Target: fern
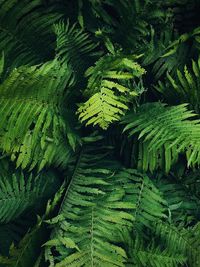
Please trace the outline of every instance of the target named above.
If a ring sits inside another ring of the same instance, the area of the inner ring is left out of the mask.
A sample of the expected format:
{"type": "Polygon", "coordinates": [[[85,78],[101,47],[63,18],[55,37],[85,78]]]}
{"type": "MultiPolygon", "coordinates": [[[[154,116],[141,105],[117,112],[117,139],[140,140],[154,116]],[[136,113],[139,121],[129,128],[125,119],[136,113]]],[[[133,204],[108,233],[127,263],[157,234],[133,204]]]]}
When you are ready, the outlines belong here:
{"type": "Polygon", "coordinates": [[[131,259],[131,263],[126,266],[134,266],[143,267],[148,266],[152,267],[156,266],[161,267],[173,267],[181,265],[179,264],[183,264],[186,262],[186,258],[182,254],[177,252],[176,250],[174,251],[169,247],[162,248],[158,246],[156,246],[153,241],[150,244],[146,245],[144,241],[139,237],[137,236],[132,244],[129,244],[131,259]]]}
{"type": "Polygon", "coordinates": [[[54,52],[54,34],[51,26],[61,18],[64,16],[58,4],[50,7],[45,6],[44,1],[38,0],[23,2],[18,2],[10,0],[6,1],[1,1],[0,6],[0,26],[1,30],[0,37],[0,51],[5,51],[6,65],[9,69],[9,71],[16,67],[27,64],[34,65],[42,62],[51,58],[54,52]]]}
{"type": "Polygon", "coordinates": [[[125,211],[134,208],[133,204],[127,202],[123,202],[123,190],[116,188],[116,194],[112,194],[110,184],[113,179],[113,175],[111,171],[93,164],[97,161],[102,160],[102,155],[93,157],[89,156],[92,151],[87,149],[78,160],[69,186],[64,198],[58,217],[61,221],[56,225],[50,241],[46,243],[48,259],[53,267],[57,261],[56,266],[64,266],[68,265],[75,266],[99,266],[103,265],[114,266],[124,266],[123,262],[125,262],[126,256],[125,250],[114,242],[117,240],[117,230],[121,225],[130,226],[133,220],[133,216],[125,211]],[[53,260],[51,250],[54,246],[56,250],[61,256],[53,260]],[[110,191],[110,195],[106,195],[106,188],[110,191]],[[122,211],[118,211],[121,206],[122,211]],[[87,165],[87,169],[83,168],[87,165]],[[80,224],[80,219],[82,223],[80,224]]]}
{"type": "MultiPolygon", "coordinates": [[[[42,173],[35,177],[33,174],[25,175],[22,171],[12,172],[7,171],[12,166],[8,165],[6,172],[2,172],[0,176],[0,223],[7,223],[12,220],[16,219],[18,217],[25,211],[31,208],[36,208],[39,201],[43,201],[53,194],[58,186],[58,179],[52,172],[42,173]],[[50,187],[53,183],[54,189],[50,187]]],[[[1,167],[3,163],[2,162],[1,167]]]]}
{"type": "Polygon", "coordinates": [[[199,54],[200,44],[199,5],[198,0],[169,0],[165,1],[149,0],[84,0],[67,1],[61,0],[0,0],[0,205],[0,267],[105,267],[186,267],[200,267],[200,222],[199,203],[200,199],[199,180],[200,152],[199,87],[200,63],[199,54]],[[54,200],[47,200],[55,193],[54,200]]]}
{"type": "Polygon", "coordinates": [[[176,162],[180,153],[185,153],[188,161],[188,166],[199,164],[199,120],[189,120],[196,115],[187,109],[185,104],[179,105],[172,107],[167,107],[163,104],[159,103],[149,103],[140,107],[136,113],[132,112],[123,119],[123,123],[127,124],[123,131],[129,131],[129,136],[139,133],[140,144],[139,159],[139,168],[146,170],[148,169],[152,171],[160,167],[164,167],[166,172],[170,171],[171,166],[176,162]]]}
{"type": "Polygon", "coordinates": [[[9,251],[11,244],[16,244],[20,242],[20,241],[30,228],[31,227],[35,225],[36,221],[36,217],[34,211],[26,210],[26,212],[24,213],[18,218],[8,223],[0,225],[0,254],[5,257],[9,256],[9,251]]]}
{"type": "Polygon", "coordinates": [[[42,217],[38,217],[36,225],[24,235],[24,236],[20,241],[16,247],[13,243],[10,247],[8,257],[0,257],[0,263],[4,266],[20,267],[23,266],[40,266],[41,260],[42,262],[43,255],[40,251],[43,244],[48,237],[48,232],[46,226],[44,222],[51,217],[54,211],[62,196],[63,190],[63,184],[56,193],[52,200],[48,201],[44,215],[42,217]]]}
{"type": "Polygon", "coordinates": [[[173,222],[175,224],[180,224],[180,223],[186,226],[191,225],[189,224],[194,223],[198,220],[199,216],[199,199],[195,196],[193,194],[188,188],[188,187],[184,185],[184,182],[181,183],[181,180],[175,180],[175,177],[172,177],[168,176],[163,178],[156,181],[156,185],[159,190],[159,191],[163,193],[163,196],[167,203],[169,215],[169,221],[173,222]]]}
{"type": "Polygon", "coordinates": [[[176,227],[172,225],[158,224],[156,228],[156,232],[159,237],[162,238],[162,242],[166,242],[164,243],[172,249],[172,251],[176,251],[182,253],[186,257],[188,265],[194,267],[199,265],[199,223],[198,223],[194,226],[186,229],[181,227],[176,227]]]}
{"type": "Polygon", "coordinates": [[[38,224],[32,231],[27,233],[20,242],[17,248],[13,244],[10,249],[10,257],[12,258],[6,258],[0,259],[0,263],[2,263],[4,267],[5,266],[19,267],[24,266],[34,266],[34,265],[37,261],[38,256],[40,252],[40,247],[41,247],[44,240],[45,240],[46,234],[45,228],[42,228],[38,222],[38,224]]]}
{"type": "Polygon", "coordinates": [[[199,38],[200,28],[198,27],[192,31],[188,33],[185,33],[179,36],[175,35],[174,39],[176,39],[174,41],[168,44],[164,51],[165,51],[155,63],[153,67],[153,71],[156,75],[156,79],[160,79],[162,76],[168,72],[172,74],[173,77],[177,69],[183,70],[183,66],[189,63],[191,59],[195,59],[198,55],[199,51],[199,38]]]}
{"type": "Polygon", "coordinates": [[[69,186],[66,192],[61,208],[57,217],[50,221],[51,224],[55,224],[51,240],[46,243],[47,248],[46,253],[46,257],[51,266],[124,266],[127,259],[126,252],[122,245],[121,233],[130,229],[140,230],[144,226],[151,227],[153,220],[165,218],[165,203],[158,191],[147,177],[133,170],[123,170],[114,174],[111,168],[106,169],[101,167],[105,157],[101,154],[94,156],[90,156],[94,149],[86,148],[78,160],[69,186]],[[60,256],[54,255],[54,251],[59,254],[60,256]],[[100,164],[95,163],[101,161],[100,164]]]}
{"type": "Polygon", "coordinates": [[[86,2],[81,0],[79,2],[79,15],[78,19],[81,18],[81,24],[86,27],[91,31],[97,30],[101,29],[105,35],[107,37],[111,39],[122,47],[126,51],[139,53],[143,53],[146,48],[148,41],[151,26],[156,29],[156,32],[160,30],[166,28],[167,23],[170,17],[170,11],[164,7],[161,2],[155,1],[142,0],[130,1],[124,0],[126,1],[119,0],[116,6],[115,0],[95,1],[91,0],[86,2]]]}
{"type": "Polygon", "coordinates": [[[199,87],[200,79],[199,81],[200,69],[200,60],[196,61],[192,61],[192,70],[190,71],[186,65],[184,68],[184,73],[183,73],[179,70],[177,70],[177,75],[173,78],[168,72],[167,76],[168,80],[167,78],[168,83],[164,84],[160,82],[158,86],[156,86],[156,89],[165,96],[167,100],[171,102],[182,103],[186,102],[190,103],[190,106],[198,113],[200,112],[199,105],[199,98],[200,100],[199,91],[199,87]]]}
{"type": "Polygon", "coordinates": [[[56,59],[41,66],[24,67],[14,70],[6,80],[0,86],[0,98],[2,119],[0,125],[1,144],[0,146],[3,151],[11,155],[11,159],[16,161],[16,165],[25,168],[33,169],[36,165],[40,171],[46,165],[58,162],[61,166],[70,154],[70,149],[65,139],[66,131],[64,121],[61,114],[62,99],[66,85],[70,83],[71,72],[67,70],[64,66],[62,67],[56,59]],[[61,156],[59,160],[58,156],[59,152],[61,156]],[[56,98],[54,95],[56,92],[56,98]]]}
{"type": "Polygon", "coordinates": [[[181,182],[182,182],[185,187],[186,187],[190,194],[197,198],[198,199],[200,199],[200,191],[199,182],[200,182],[199,178],[200,174],[199,175],[199,170],[195,170],[193,171],[188,172],[190,173],[185,173],[181,182]]]}
{"type": "Polygon", "coordinates": [[[146,227],[151,228],[153,222],[158,220],[167,219],[166,212],[166,202],[164,199],[162,194],[150,179],[147,175],[139,173],[139,172],[133,169],[125,169],[116,174],[115,178],[120,185],[125,189],[126,195],[126,199],[131,202],[135,204],[135,208],[133,213],[134,217],[134,223],[133,223],[135,230],[139,231],[143,230],[142,227],[146,227]]]}
{"type": "Polygon", "coordinates": [[[92,124],[93,126],[98,125],[103,129],[107,129],[112,122],[120,120],[120,118],[125,112],[128,108],[128,104],[131,100],[131,98],[136,96],[140,93],[134,88],[134,83],[129,89],[128,82],[136,78],[140,78],[145,72],[138,64],[134,62],[135,56],[115,55],[107,55],[97,61],[95,66],[88,69],[86,73],[86,77],[89,77],[88,82],[87,89],[84,91],[85,95],[91,97],[85,103],[80,106],[78,110],[79,118],[82,122],[87,122],[86,125],[92,124]]]}
{"type": "Polygon", "coordinates": [[[56,53],[58,58],[70,65],[77,79],[79,78],[80,79],[87,66],[86,62],[88,62],[93,52],[97,45],[90,40],[88,34],[87,34],[77,27],[77,25],[70,26],[69,21],[65,24],[64,22],[58,22],[60,23],[54,25],[54,30],[56,34],[57,38],[57,42],[56,53]]]}

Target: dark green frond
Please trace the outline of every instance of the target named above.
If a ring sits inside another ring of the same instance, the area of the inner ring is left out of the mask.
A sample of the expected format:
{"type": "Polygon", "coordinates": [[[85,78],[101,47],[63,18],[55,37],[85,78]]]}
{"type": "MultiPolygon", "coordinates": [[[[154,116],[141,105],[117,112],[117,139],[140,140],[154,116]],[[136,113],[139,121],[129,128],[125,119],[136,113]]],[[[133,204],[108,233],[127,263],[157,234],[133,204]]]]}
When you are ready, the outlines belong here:
{"type": "Polygon", "coordinates": [[[168,46],[163,49],[164,53],[158,58],[153,67],[153,72],[157,78],[155,79],[159,79],[168,72],[169,72],[173,77],[176,72],[177,69],[180,69],[182,72],[185,65],[190,63],[191,59],[196,59],[197,57],[198,59],[200,46],[199,43],[200,27],[198,27],[188,33],[185,33],[179,36],[175,35],[174,40],[170,42],[169,42],[168,46]]]}
{"type": "Polygon", "coordinates": [[[42,0],[22,1],[2,0],[0,3],[0,51],[5,51],[6,65],[9,73],[12,68],[27,64],[34,65],[54,57],[55,38],[52,27],[54,23],[64,16],[60,5],[51,4],[48,8],[42,0]]]}
{"type": "Polygon", "coordinates": [[[54,25],[54,29],[57,37],[57,42],[56,53],[58,58],[63,62],[64,62],[71,67],[76,78],[81,78],[81,76],[86,69],[89,64],[90,58],[95,49],[97,45],[91,41],[88,34],[86,33],[76,25],[75,24],[71,26],[70,25],[69,20],[65,25],[64,21],[54,25]]]}
{"type": "Polygon", "coordinates": [[[124,170],[114,173],[112,169],[101,167],[104,161],[105,156],[101,154],[92,156],[94,149],[87,148],[81,155],[78,160],[69,186],[67,190],[60,210],[58,216],[48,223],[55,224],[51,240],[46,243],[46,257],[51,266],[114,266],[124,266],[127,259],[126,251],[121,238],[123,231],[138,230],[144,226],[151,227],[153,221],[165,218],[165,203],[158,191],[147,176],[141,174],[134,170],[124,170]]]}
{"type": "MultiPolygon", "coordinates": [[[[35,222],[33,228],[29,229],[20,241],[21,242],[16,242],[11,244],[9,251],[6,256],[0,258],[0,266],[23,267],[34,267],[45,266],[43,265],[39,265],[43,262],[44,254],[41,252],[42,246],[46,241],[49,236],[49,232],[44,221],[51,218],[52,214],[55,210],[55,209],[59,202],[63,192],[63,184],[55,195],[52,200],[49,200],[46,206],[46,210],[44,214],[41,218],[37,216],[37,222],[35,222]]],[[[23,230],[20,224],[20,229],[18,229],[16,222],[12,226],[11,230],[15,229],[14,230],[13,234],[19,234],[19,232],[23,230]]],[[[18,241],[17,237],[14,241],[18,241]]]]}
{"type": "Polygon", "coordinates": [[[184,185],[184,182],[180,180],[176,181],[174,177],[165,177],[162,179],[158,179],[160,180],[156,181],[156,185],[163,194],[163,196],[167,203],[170,221],[177,224],[181,223],[187,226],[188,225],[195,222],[200,219],[199,218],[199,209],[200,201],[197,196],[194,195],[192,191],[190,191],[188,187],[184,185]]]}
{"type": "Polygon", "coordinates": [[[167,82],[165,83],[159,82],[159,83],[156,87],[156,88],[160,93],[164,95],[168,102],[176,104],[179,103],[189,103],[192,109],[193,109],[198,113],[200,113],[200,109],[199,105],[200,97],[199,91],[200,81],[200,59],[196,62],[197,61],[192,61],[192,70],[188,69],[187,65],[184,67],[184,71],[177,70],[177,72],[174,78],[168,73],[167,76],[167,82]]]}
{"type": "Polygon", "coordinates": [[[47,237],[47,232],[45,228],[43,228],[38,222],[38,225],[24,236],[17,247],[16,248],[13,244],[10,248],[9,257],[0,258],[0,264],[1,262],[3,266],[9,267],[23,267],[27,266],[34,267],[37,262],[37,260],[40,255],[41,246],[47,237]]]}
{"type": "Polygon", "coordinates": [[[12,220],[18,217],[25,211],[31,208],[37,210],[37,206],[40,201],[45,203],[51,195],[55,192],[59,185],[59,180],[54,174],[49,171],[46,173],[42,173],[35,177],[33,174],[25,175],[23,172],[19,171],[12,172],[8,171],[7,173],[1,173],[0,176],[0,220],[1,224],[3,223],[7,223],[12,220]]]}
{"type": "Polygon", "coordinates": [[[156,235],[160,237],[163,243],[167,245],[172,251],[176,251],[183,254],[187,258],[187,262],[188,266],[194,267],[199,266],[200,260],[200,243],[199,239],[200,235],[200,229],[199,224],[198,222],[195,226],[188,228],[184,228],[180,225],[179,227],[175,227],[174,225],[162,224],[158,224],[156,227],[156,235]]]}
{"type": "Polygon", "coordinates": [[[163,166],[167,173],[175,162],[176,162],[180,153],[185,153],[188,161],[188,166],[194,166],[195,164],[199,165],[200,161],[200,157],[199,153],[200,149],[199,139],[200,135],[200,120],[189,120],[196,115],[191,111],[187,110],[186,104],[169,107],[160,103],[149,103],[139,107],[138,112],[131,112],[126,116],[124,117],[123,122],[126,126],[124,130],[129,132],[129,136],[133,136],[135,134],[139,134],[138,138],[140,141],[140,149],[138,158],[139,162],[138,164],[140,169],[153,171],[153,170],[163,166]]]}
{"type": "Polygon", "coordinates": [[[160,246],[156,245],[154,241],[153,242],[152,240],[150,244],[145,244],[145,243],[140,237],[136,236],[136,237],[130,246],[129,245],[131,258],[131,263],[126,266],[130,267],[132,266],[143,267],[147,267],[145,266],[153,267],[157,266],[158,267],[173,267],[182,266],[186,261],[186,257],[180,252],[179,252],[175,250],[174,251],[169,247],[160,246]]]}

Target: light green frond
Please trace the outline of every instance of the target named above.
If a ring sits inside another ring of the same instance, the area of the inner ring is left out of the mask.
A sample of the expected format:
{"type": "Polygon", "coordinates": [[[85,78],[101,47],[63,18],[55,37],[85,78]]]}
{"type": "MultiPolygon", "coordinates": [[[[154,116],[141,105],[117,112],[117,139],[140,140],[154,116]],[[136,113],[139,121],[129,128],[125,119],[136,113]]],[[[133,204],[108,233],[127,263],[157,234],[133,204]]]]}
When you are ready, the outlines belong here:
{"type": "Polygon", "coordinates": [[[71,80],[71,71],[65,65],[61,65],[58,59],[43,65],[30,67],[24,66],[14,70],[10,75],[0,86],[0,111],[1,115],[0,130],[0,148],[5,152],[11,155],[11,159],[16,161],[17,168],[20,165],[23,169],[27,168],[32,169],[37,166],[40,171],[44,166],[53,164],[57,162],[62,165],[65,164],[70,154],[70,147],[67,142],[65,124],[62,115],[62,104],[66,86],[70,86],[71,80]]]}
{"type": "Polygon", "coordinates": [[[145,72],[141,66],[134,61],[136,57],[132,56],[127,56],[119,54],[113,55],[106,55],[96,62],[95,66],[89,68],[86,72],[86,77],[89,77],[87,87],[84,93],[89,99],[79,107],[78,111],[80,122],[86,122],[86,125],[99,125],[102,129],[107,129],[110,124],[115,121],[119,121],[121,117],[128,108],[128,104],[132,99],[141,93],[137,91],[137,87],[134,84],[134,79],[140,78],[145,72]]]}

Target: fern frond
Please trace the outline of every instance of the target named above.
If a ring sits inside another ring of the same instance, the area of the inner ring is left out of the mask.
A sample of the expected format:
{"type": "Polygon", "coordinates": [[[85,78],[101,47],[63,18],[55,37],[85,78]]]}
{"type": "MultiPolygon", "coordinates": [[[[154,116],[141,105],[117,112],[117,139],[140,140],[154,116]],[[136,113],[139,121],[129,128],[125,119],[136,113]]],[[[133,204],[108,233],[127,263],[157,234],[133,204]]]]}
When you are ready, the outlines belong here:
{"type": "Polygon", "coordinates": [[[151,26],[157,30],[159,36],[159,29],[163,30],[171,25],[168,23],[170,11],[164,7],[164,9],[162,3],[154,0],[153,1],[143,0],[129,1],[119,0],[117,6],[115,0],[95,1],[91,0],[86,2],[82,0],[80,0],[79,11],[79,16],[81,19],[81,24],[88,28],[92,31],[101,29],[106,37],[119,44],[125,50],[131,52],[142,53],[146,51],[146,47],[148,44],[149,35],[151,26]]]}
{"type": "Polygon", "coordinates": [[[127,259],[126,251],[123,246],[121,235],[124,231],[130,231],[132,228],[136,230],[141,230],[143,226],[147,227],[151,227],[153,221],[165,218],[165,203],[158,191],[147,176],[140,174],[134,170],[125,170],[113,172],[112,168],[102,168],[104,160],[107,167],[110,164],[106,163],[104,154],[94,154],[94,148],[85,148],[77,162],[70,184],[66,192],[61,208],[57,217],[49,221],[50,224],[55,224],[51,239],[46,244],[46,258],[49,262],[51,266],[115,266],[124,266],[127,259]]]}
{"type": "Polygon", "coordinates": [[[163,53],[160,57],[155,63],[153,67],[153,71],[155,74],[156,79],[160,79],[161,78],[163,74],[170,73],[173,77],[176,72],[177,69],[180,69],[180,71],[183,71],[185,65],[190,63],[190,60],[198,57],[199,53],[200,46],[199,45],[199,40],[200,28],[198,27],[189,32],[185,33],[179,36],[174,36],[175,40],[169,43],[168,47],[165,48],[163,53]]]}
{"type": "Polygon", "coordinates": [[[25,168],[33,169],[36,165],[40,171],[46,165],[50,165],[57,162],[62,165],[66,161],[70,154],[70,147],[67,143],[66,136],[66,130],[64,120],[62,116],[62,106],[65,89],[65,87],[71,83],[71,70],[60,64],[58,60],[53,61],[43,64],[45,65],[28,67],[26,66],[14,70],[6,80],[0,86],[0,110],[1,114],[0,131],[0,148],[5,152],[11,155],[11,159],[16,161],[16,165],[25,168]]]}
{"type": "Polygon", "coordinates": [[[18,244],[20,241],[28,231],[30,228],[34,226],[36,222],[36,218],[34,210],[26,210],[26,212],[24,213],[18,218],[8,223],[0,225],[0,253],[1,255],[6,257],[9,255],[9,251],[11,244],[18,244]]]}
{"type": "Polygon", "coordinates": [[[83,73],[87,67],[89,63],[90,57],[92,56],[92,52],[93,52],[97,45],[91,41],[88,34],[86,33],[75,24],[71,26],[68,20],[66,24],[62,21],[54,25],[54,30],[56,34],[57,38],[57,43],[56,52],[57,56],[61,61],[66,63],[70,66],[73,71],[73,72],[77,79],[79,78],[80,79],[83,73]]]}
{"type": "Polygon", "coordinates": [[[155,266],[160,267],[176,267],[180,265],[181,267],[186,261],[186,257],[178,251],[174,250],[174,251],[167,247],[157,246],[154,241],[147,245],[139,236],[136,236],[133,241],[129,246],[131,259],[131,264],[129,265],[128,263],[128,267],[129,266],[147,267],[145,266],[153,267],[155,266]]]}
{"type": "Polygon", "coordinates": [[[136,205],[134,211],[133,209],[134,221],[133,226],[134,230],[141,231],[143,226],[148,227],[146,228],[151,228],[153,223],[158,220],[167,219],[166,212],[166,201],[164,200],[162,192],[155,186],[153,182],[146,174],[138,172],[137,170],[131,169],[124,169],[115,174],[115,178],[117,182],[124,188],[126,195],[126,199],[136,205]]]}
{"type": "Polygon", "coordinates": [[[139,158],[139,167],[144,170],[148,170],[152,171],[160,167],[164,167],[165,171],[168,172],[173,164],[176,162],[180,153],[185,153],[188,161],[188,166],[199,165],[200,161],[200,145],[199,141],[200,131],[200,120],[191,120],[195,115],[192,111],[188,111],[185,104],[169,107],[160,103],[148,103],[141,106],[136,113],[132,112],[125,116],[122,123],[126,124],[124,131],[129,131],[129,136],[133,136],[135,134],[139,134],[140,145],[139,158]]]}
{"type": "Polygon", "coordinates": [[[200,101],[199,87],[200,85],[200,58],[197,62],[193,60],[192,63],[192,70],[188,69],[187,65],[184,68],[184,72],[177,70],[175,77],[172,77],[168,72],[167,76],[167,80],[168,82],[164,84],[160,82],[156,88],[159,92],[163,94],[169,102],[182,103],[189,103],[192,109],[193,109],[198,113],[200,113],[199,101],[200,101]]]}
{"type": "Polygon", "coordinates": [[[134,79],[139,78],[145,73],[144,69],[133,60],[137,57],[131,56],[120,55],[107,55],[97,61],[95,66],[89,68],[86,72],[86,77],[89,77],[88,82],[87,88],[84,93],[90,99],[80,106],[78,110],[79,118],[82,122],[86,122],[86,125],[99,125],[102,129],[107,129],[110,124],[114,121],[118,121],[120,118],[128,108],[128,104],[133,97],[137,96],[141,92],[138,92],[133,83],[134,79]]]}
{"type": "Polygon", "coordinates": [[[194,197],[198,199],[200,199],[200,178],[200,173],[198,169],[197,170],[187,173],[186,172],[181,181],[183,185],[184,186],[185,186],[190,194],[194,197]]]}
{"type": "Polygon", "coordinates": [[[47,233],[45,228],[41,227],[40,223],[38,223],[38,225],[24,236],[17,247],[14,246],[14,243],[10,248],[9,257],[0,259],[0,264],[1,262],[3,266],[19,267],[26,266],[34,266],[40,254],[40,250],[42,245],[44,241],[47,236],[46,233],[47,233]]]}
{"type": "Polygon", "coordinates": [[[157,224],[156,229],[155,227],[156,233],[156,235],[160,237],[162,243],[167,245],[171,250],[172,251],[176,251],[183,254],[186,257],[188,265],[189,266],[195,267],[199,265],[200,259],[199,254],[200,256],[200,240],[199,242],[200,230],[199,224],[198,222],[195,226],[188,228],[183,228],[182,226],[178,227],[173,226],[175,225],[161,224],[157,224]]]}
{"type": "Polygon", "coordinates": [[[46,254],[51,265],[49,266],[64,266],[68,265],[75,266],[123,266],[126,258],[126,253],[122,247],[116,244],[118,229],[121,226],[131,226],[134,217],[126,211],[134,208],[134,204],[127,202],[123,202],[124,190],[116,188],[111,192],[110,184],[113,179],[113,172],[100,166],[101,164],[97,165],[96,162],[104,160],[104,156],[100,155],[91,156],[92,150],[87,148],[79,158],[77,163],[69,186],[66,192],[58,217],[58,222],[52,235],[52,239],[46,243],[47,249],[46,254]],[[54,247],[61,256],[53,258],[52,251],[54,247]],[[108,196],[105,188],[108,188],[110,193],[108,196]]]}
{"type": "MultiPolygon", "coordinates": [[[[5,257],[0,258],[0,264],[7,267],[9,266],[16,267],[37,266],[39,267],[44,255],[42,250],[42,246],[46,241],[48,237],[48,230],[46,227],[45,220],[50,219],[54,211],[62,196],[63,190],[63,184],[52,199],[48,201],[44,215],[41,217],[37,216],[37,221],[31,229],[29,229],[20,241],[16,243],[17,242],[11,244],[8,255],[4,256],[5,257]]],[[[18,235],[19,229],[15,229],[16,225],[13,226],[16,231],[18,235]]]]}
{"type": "Polygon", "coordinates": [[[36,0],[24,2],[18,2],[9,0],[7,1],[1,1],[0,6],[0,51],[4,51],[6,60],[6,68],[9,72],[16,67],[27,64],[34,65],[53,58],[54,56],[54,52],[55,40],[52,25],[58,21],[64,16],[61,7],[61,3],[52,4],[47,7],[42,0],[36,0]]]}
{"type": "Polygon", "coordinates": [[[49,171],[46,174],[42,173],[35,177],[32,173],[26,176],[22,171],[18,171],[10,173],[9,172],[0,174],[0,223],[7,223],[12,220],[18,217],[25,211],[31,208],[37,208],[37,203],[40,201],[45,201],[55,192],[59,185],[59,182],[55,175],[49,171]],[[52,189],[52,184],[54,186],[52,189]]]}
{"type": "Polygon", "coordinates": [[[163,193],[163,198],[166,200],[168,208],[169,216],[169,221],[170,221],[175,224],[180,224],[180,223],[186,226],[197,221],[199,217],[199,199],[191,192],[190,191],[187,186],[184,186],[184,182],[182,180],[178,181],[176,181],[174,177],[169,176],[159,180],[155,182],[158,189],[159,187],[159,191],[163,193]]]}

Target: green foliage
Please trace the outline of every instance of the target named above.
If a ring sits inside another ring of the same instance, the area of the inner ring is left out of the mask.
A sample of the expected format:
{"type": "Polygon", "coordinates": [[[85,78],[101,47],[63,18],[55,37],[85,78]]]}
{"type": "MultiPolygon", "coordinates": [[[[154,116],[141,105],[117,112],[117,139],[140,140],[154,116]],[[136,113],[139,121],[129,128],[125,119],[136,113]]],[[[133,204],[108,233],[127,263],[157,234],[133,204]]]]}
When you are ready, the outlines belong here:
{"type": "Polygon", "coordinates": [[[200,267],[200,191],[199,187],[200,143],[200,103],[199,84],[200,66],[199,53],[200,45],[199,0],[169,0],[165,1],[149,0],[85,0],[68,1],[60,0],[0,0],[0,220],[0,267],[139,267],[200,267]],[[54,195],[53,200],[48,200],[54,195]]]}
{"type": "MultiPolygon", "coordinates": [[[[199,40],[200,28],[198,27],[189,33],[185,33],[180,36],[176,36],[172,37],[172,32],[171,34],[167,33],[168,35],[165,34],[165,38],[161,43],[162,47],[162,51],[159,56],[159,58],[157,57],[153,67],[153,71],[155,74],[155,78],[158,79],[160,78],[168,72],[172,74],[174,77],[174,73],[175,75],[177,69],[183,70],[184,65],[188,64],[192,58],[196,59],[199,53],[199,49],[200,49],[199,43],[200,39],[199,40]],[[173,37],[174,41],[170,42],[173,37]],[[163,51],[165,52],[163,55],[163,51]]],[[[154,48],[157,50],[157,47],[154,48]]]]}
{"type": "Polygon", "coordinates": [[[156,181],[156,185],[162,193],[167,203],[168,210],[169,216],[169,221],[175,224],[180,224],[189,225],[193,222],[199,219],[199,203],[200,199],[196,196],[194,195],[192,191],[188,190],[188,187],[186,186],[184,181],[178,180],[174,177],[173,176],[171,176],[166,177],[161,177],[163,178],[156,181]]]}
{"type": "Polygon", "coordinates": [[[136,113],[132,111],[123,118],[122,123],[125,124],[124,132],[129,131],[129,137],[139,133],[138,138],[140,142],[139,158],[138,167],[144,170],[148,170],[152,171],[159,167],[164,167],[165,171],[168,172],[173,164],[178,160],[178,155],[181,153],[186,153],[188,164],[188,166],[199,164],[199,138],[200,120],[192,120],[190,119],[197,115],[186,109],[187,105],[185,104],[169,107],[160,103],[147,103],[139,107],[136,113]]]}
{"type": "MultiPolygon", "coordinates": [[[[1,173],[0,178],[1,176],[0,185],[0,223],[6,223],[18,217],[25,211],[35,206],[36,209],[37,203],[41,201],[42,202],[48,199],[48,198],[58,187],[58,179],[52,172],[42,173],[36,176],[32,174],[25,175],[22,171],[15,171],[8,173],[9,168],[9,164],[6,168],[7,172],[1,173]],[[56,188],[50,188],[53,184],[56,188]]],[[[3,161],[0,166],[5,165],[3,161]]]]}
{"type": "Polygon", "coordinates": [[[71,73],[65,66],[61,65],[58,60],[54,60],[43,65],[30,67],[24,66],[14,70],[4,82],[0,86],[0,107],[1,116],[0,129],[1,149],[5,152],[11,155],[11,159],[16,161],[16,167],[21,166],[23,169],[28,167],[31,171],[36,165],[40,171],[45,165],[49,165],[53,163],[61,165],[65,163],[70,153],[70,148],[65,137],[66,135],[66,130],[62,114],[62,98],[64,97],[65,87],[70,84],[71,73]]]}
{"type": "Polygon", "coordinates": [[[135,170],[122,170],[114,173],[112,169],[101,167],[105,161],[105,157],[102,153],[91,156],[95,148],[86,148],[81,154],[76,162],[70,183],[64,197],[58,216],[49,222],[55,225],[51,240],[46,243],[47,249],[46,256],[51,266],[125,266],[125,262],[127,258],[126,251],[123,249],[121,237],[122,233],[132,229],[140,231],[142,226],[151,227],[153,221],[159,219],[165,218],[165,202],[162,198],[159,192],[148,177],[139,173],[135,170]],[[53,259],[52,254],[55,249],[60,256],[53,259]]]}
{"type": "Polygon", "coordinates": [[[156,88],[159,92],[163,94],[166,99],[170,102],[177,104],[178,103],[190,103],[191,108],[195,110],[198,114],[200,112],[199,101],[200,97],[199,94],[199,90],[200,78],[199,80],[200,72],[200,59],[196,62],[197,61],[192,61],[192,70],[189,70],[187,66],[184,67],[184,73],[177,69],[177,73],[174,79],[168,72],[167,77],[167,83],[165,83],[159,82],[158,86],[156,86],[156,88]]]}
{"type": "Polygon", "coordinates": [[[20,267],[27,266],[32,266],[34,267],[39,266],[42,261],[43,255],[41,252],[41,248],[45,241],[48,237],[48,232],[46,226],[44,222],[52,216],[52,213],[55,209],[62,196],[63,190],[63,184],[52,199],[48,201],[46,208],[45,213],[42,217],[38,217],[36,225],[30,230],[26,233],[19,243],[17,247],[13,244],[11,245],[9,250],[8,257],[0,257],[0,263],[4,266],[20,267]]]}
{"type": "Polygon", "coordinates": [[[34,65],[53,57],[51,55],[54,51],[54,36],[52,26],[54,23],[63,17],[63,15],[60,9],[61,5],[52,5],[51,7],[47,7],[43,0],[25,1],[18,2],[10,0],[6,1],[0,0],[0,26],[1,30],[0,39],[0,51],[5,51],[6,62],[6,66],[11,70],[16,67],[27,64],[34,65]]]}
{"type": "Polygon", "coordinates": [[[80,79],[87,66],[89,59],[92,55],[93,54],[91,52],[95,49],[96,45],[90,40],[88,34],[84,32],[74,24],[72,27],[69,22],[69,20],[66,25],[63,21],[54,25],[54,29],[57,36],[57,42],[56,53],[58,58],[70,65],[72,70],[75,77],[80,79]]]}
{"type": "Polygon", "coordinates": [[[89,68],[86,72],[86,77],[89,77],[87,87],[83,94],[91,98],[79,107],[78,111],[81,122],[87,122],[86,125],[92,124],[93,126],[98,125],[103,129],[107,129],[112,122],[119,121],[121,117],[128,108],[128,104],[133,97],[137,96],[141,92],[137,92],[137,87],[134,83],[134,78],[140,78],[144,74],[145,70],[139,66],[135,61],[136,57],[134,56],[127,56],[119,54],[114,55],[106,55],[96,62],[95,66],[89,68]]]}
{"type": "Polygon", "coordinates": [[[169,246],[162,248],[153,244],[156,242],[151,242],[151,243],[147,245],[141,238],[137,236],[132,243],[129,244],[130,250],[131,259],[129,264],[126,266],[148,266],[152,267],[156,266],[161,267],[171,267],[178,266],[185,263],[186,259],[181,253],[177,253],[177,250],[173,250],[172,247],[169,246]]]}
{"type": "Polygon", "coordinates": [[[156,228],[156,233],[163,241],[168,246],[173,250],[171,251],[176,251],[187,257],[187,261],[188,265],[194,267],[199,265],[199,233],[200,235],[199,228],[199,223],[198,223],[192,227],[186,229],[181,226],[177,227],[173,226],[174,225],[162,224],[158,224],[156,228]]]}
{"type": "Polygon", "coordinates": [[[20,242],[17,248],[13,245],[10,247],[10,251],[9,253],[11,258],[6,258],[0,259],[0,262],[4,264],[2,265],[15,267],[28,266],[36,266],[34,265],[37,261],[37,257],[40,252],[40,249],[42,244],[45,239],[46,233],[45,228],[40,227],[39,223],[32,231],[27,233],[20,242]]]}

